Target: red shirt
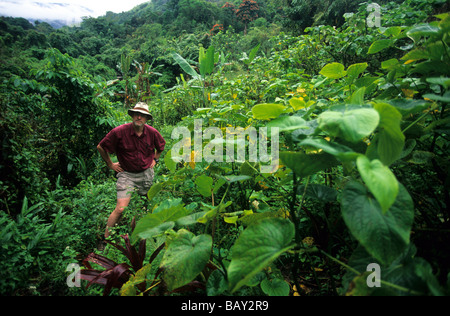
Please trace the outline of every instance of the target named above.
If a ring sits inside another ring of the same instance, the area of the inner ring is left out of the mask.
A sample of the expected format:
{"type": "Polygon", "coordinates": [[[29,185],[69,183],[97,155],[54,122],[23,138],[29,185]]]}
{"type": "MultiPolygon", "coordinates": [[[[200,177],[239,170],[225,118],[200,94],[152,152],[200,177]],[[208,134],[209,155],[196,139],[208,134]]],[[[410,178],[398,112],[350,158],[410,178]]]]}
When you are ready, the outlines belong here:
{"type": "Polygon", "coordinates": [[[155,149],[159,152],[165,151],[164,150],[166,142],[159,132],[154,128],[148,125],[145,125],[142,135],[138,136],[135,132],[132,123],[128,123],[115,128],[105,136],[105,138],[98,144],[109,153],[115,153],[121,166],[125,171],[132,172],[140,172],[150,168],[155,156],[155,149]]]}

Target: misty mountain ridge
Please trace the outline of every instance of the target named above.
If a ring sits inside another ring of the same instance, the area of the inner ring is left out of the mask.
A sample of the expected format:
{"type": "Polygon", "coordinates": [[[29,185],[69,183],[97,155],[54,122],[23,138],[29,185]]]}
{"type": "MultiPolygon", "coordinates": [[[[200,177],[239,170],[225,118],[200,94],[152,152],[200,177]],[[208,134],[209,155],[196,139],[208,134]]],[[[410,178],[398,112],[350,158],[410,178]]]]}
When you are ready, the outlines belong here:
{"type": "Polygon", "coordinates": [[[37,1],[32,2],[31,6],[23,7],[14,1],[4,1],[0,6],[0,16],[9,17],[20,17],[29,21],[30,23],[35,24],[36,21],[49,23],[53,28],[58,29],[64,26],[69,26],[78,25],[82,22],[82,18],[85,17],[94,16],[95,12],[91,9],[83,5],[60,2],[45,3],[37,1]]]}

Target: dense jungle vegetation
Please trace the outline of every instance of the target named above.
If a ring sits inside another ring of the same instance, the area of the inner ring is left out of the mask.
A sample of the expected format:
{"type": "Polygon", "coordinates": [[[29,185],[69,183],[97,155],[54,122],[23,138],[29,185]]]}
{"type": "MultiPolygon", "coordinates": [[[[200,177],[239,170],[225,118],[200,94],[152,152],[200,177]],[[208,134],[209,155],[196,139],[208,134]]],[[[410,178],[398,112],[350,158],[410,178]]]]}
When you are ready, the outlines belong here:
{"type": "Polygon", "coordinates": [[[362,1],[258,0],[153,0],[121,14],[110,13],[98,18],[84,18],[82,25],[55,29],[45,22],[32,23],[22,18],[0,17],[0,142],[0,294],[5,295],[251,295],[288,296],[357,295],[450,295],[450,204],[449,185],[450,20],[448,3],[443,0],[380,1],[376,4],[362,1]],[[111,128],[130,121],[126,111],[138,101],[149,102],[154,119],[151,123],[167,139],[166,149],[156,170],[156,180],[146,199],[135,196],[103,252],[95,249],[116,202],[115,176],[105,165],[95,147],[111,128]],[[249,159],[256,146],[250,134],[226,140],[221,135],[239,134],[240,128],[272,131],[258,138],[259,160],[249,159]],[[273,154],[279,137],[279,168],[273,173],[263,173],[270,161],[261,153],[264,143],[273,154]],[[221,149],[245,148],[245,159],[219,162],[221,149]],[[81,265],[81,287],[71,286],[78,280],[71,277],[73,263],[81,265]],[[184,161],[174,161],[180,143],[190,151],[184,161]],[[214,132],[197,140],[197,125],[214,132]],[[216,154],[217,161],[198,158],[208,152],[216,154]],[[184,141],[175,131],[181,130],[188,134],[184,141]]]}

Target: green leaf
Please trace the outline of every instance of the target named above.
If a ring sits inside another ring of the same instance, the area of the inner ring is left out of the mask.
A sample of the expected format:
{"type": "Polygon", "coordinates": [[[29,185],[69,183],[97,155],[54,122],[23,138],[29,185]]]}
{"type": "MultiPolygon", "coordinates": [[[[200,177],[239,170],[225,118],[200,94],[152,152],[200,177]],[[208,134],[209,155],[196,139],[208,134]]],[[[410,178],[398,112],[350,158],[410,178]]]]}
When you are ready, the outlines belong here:
{"type": "Polygon", "coordinates": [[[199,79],[200,77],[200,76],[189,64],[183,57],[176,53],[172,53],[172,57],[185,72],[194,78],[199,79]]]}
{"type": "Polygon", "coordinates": [[[264,120],[268,120],[278,118],[285,111],[287,107],[279,104],[257,104],[259,105],[255,105],[252,109],[253,116],[255,119],[264,120]]]}
{"type": "Polygon", "coordinates": [[[439,101],[447,103],[450,103],[450,92],[448,92],[443,95],[445,96],[442,96],[434,94],[426,94],[422,96],[425,98],[427,98],[432,100],[439,101]]]}
{"type": "Polygon", "coordinates": [[[393,105],[403,116],[407,116],[406,115],[419,113],[426,109],[430,106],[430,103],[424,100],[402,99],[394,99],[389,101],[389,104],[393,105]]]}
{"type": "Polygon", "coordinates": [[[213,219],[217,217],[217,215],[225,211],[227,207],[234,203],[231,201],[226,202],[228,203],[222,203],[217,206],[218,207],[213,208],[210,210],[205,212],[203,216],[198,218],[197,221],[199,223],[206,224],[208,221],[213,219]]]}
{"type": "Polygon", "coordinates": [[[411,157],[408,161],[409,163],[418,164],[423,164],[430,163],[430,161],[436,156],[433,153],[425,151],[414,151],[411,156],[411,157]]]}
{"type": "Polygon", "coordinates": [[[190,214],[190,211],[185,208],[184,204],[174,203],[170,203],[165,204],[160,208],[159,208],[157,213],[152,213],[148,214],[138,221],[137,225],[133,232],[132,237],[133,242],[135,242],[140,238],[146,239],[151,238],[173,228],[175,225],[175,221],[190,214]]]}
{"type": "Polygon", "coordinates": [[[163,270],[163,278],[169,290],[171,291],[187,284],[195,279],[202,271],[209,260],[211,252],[212,243],[212,239],[210,235],[202,235],[196,236],[192,233],[183,229],[178,231],[177,235],[170,243],[165,253],[160,266],[163,270]]]}
{"type": "Polygon", "coordinates": [[[349,161],[354,161],[360,155],[351,148],[331,141],[326,141],[325,139],[315,138],[308,138],[299,143],[300,146],[307,146],[316,148],[321,149],[325,152],[334,156],[340,160],[344,162],[349,161]]]}
{"type": "Polygon", "coordinates": [[[213,180],[212,178],[205,175],[200,175],[195,181],[195,182],[197,186],[197,191],[202,195],[205,197],[211,197],[213,188],[213,180]]]}
{"type": "Polygon", "coordinates": [[[347,72],[349,78],[354,79],[355,79],[368,68],[368,63],[364,62],[366,63],[360,63],[354,64],[348,67],[347,72]]]}
{"type": "Polygon", "coordinates": [[[362,108],[343,112],[345,113],[334,111],[327,111],[320,114],[318,118],[318,127],[330,135],[336,137],[342,137],[347,140],[353,142],[357,142],[370,135],[375,130],[378,125],[380,117],[377,111],[371,108],[362,108]]]}
{"type": "Polygon", "coordinates": [[[331,64],[327,64],[325,67],[324,66],[320,72],[320,74],[330,79],[339,79],[347,75],[347,73],[345,70],[345,66],[339,63],[329,63],[331,64]]]}
{"type": "Polygon", "coordinates": [[[368,53],[369,54],[374,54],[379,52],[393,45],[395,41],[391,39],[383,39],[375,41],[369,48],[368,53]]]}
{"type": "Polygon", "coordinates": [[[325,202],[332,202],[336,201],[336,200],[338,193],[336,190],[327,186],[319,184],[309,184],[306,188],[306,193],[305,190],[305,185],[302,185],[297,188],[297,195],[301,195],[305,194],[306,197],[314,199],[325,202]]]}
{"type": "Polygon", "coordinates": [[[386,213],[395,201],[399,191],[399,187],[398,182],[395,176],[387,166],[383,165],[381,161],[377,160],[370,161],[366,156],[362,155],[357,158],[357,167],[360,174],[370,191],[375,197],[381,207],[383,214],[386,213]]]}
{"type": "Polygon", "coordinates": [[[280,152],[280,158],[284,164],[301,177],[306,177],[315,173],[322,170],[332,167],[338,164],[337,160],[331,155],[325,153],[319,154],[306,154],[299,152],[280,152]]]}
{"type": "Polygon", "coordinates": [[[412,225],[414,218],[414,208],[413,201],[403,185],[399,184],[399,193],[395,202],[388,213],[383,213],[378,202],[372,198],[365,186],[357,182],[349,182],[343,190],[341,203],[343,219],[352,234],[361,244],[366,249],[368,253],[381,262],[389,264],[399,256],[406,248],[410,241],[410,234],[412,225]]]}
{"type": "Polygon", "coordinates": [[[189,216],[182,217],[176,220],[175,222],[177,226],[189,226],[195,224],[197,224],[199,219],[203,217],[208,212],[206,211],[201,211],[203,212],[199,212],[188,215],[189,216]]]}
{"type": "Polygon", "coordinates": [[[166,166],[172,174],[173,173],[176,171],[176,166],[177,166],[176,162],[172,159],[172,153],[170,149],[165,156],[164,159],[164,161],[166,166]]]}
{"type": "Polygon", "coordinates": [[[402,114],[393,106],[386,103],[378,103],[373,106],[380,116],[379,132],[373,142],[377,147],[378,156],[382,163],[388,166],[400,158],[405,144],[405,137],[401,129],[402,114]]]}
{"type": "Polygon", "coordinates": [[[421,24],[413,27],[408,31],[407,32],[407,36],[414,40],[416,43],[421,37],[437,35],[440,33],[440,28],[435,26],[431,26],[430,24],[421,24]]]}
{"type": "Polygon", "coordinates": [[[263,280],[261,283],[261,288],[263,292],[269,296],[288,296],[290,291],[290,287],[288,283],[284,280],[276,278],[271,280],[267,279],[263,280]]]}
{"type": "Polygon", "coordinates": [[[199,53],[199,63],[200,73],[202,77],[204,77],[212,73],[214,68],[215,56],[215,49],[213,45],[211,45],[206,52],[206,54],[203,47],[200,48],[199,53]]]}
{"type": "Polygon", "coordinates": [[[260,43],[252,49],[249,54],[248,59],[244,61],[247,65],[251,64],[254,59],[256,58],[258,50],[260,49],[261,43],[260,43]]]}
{"type": "Polygon", "coordinates": [[[220,295],[228,289],[228,285],[224,275],[223,272],[218,269],[212,272],[208,279],[206,286],[206,292],[208,296],[216,296],[220,295]]]}
{"type": "Polygon", "coordinates": [[[362,87],[355,91],[350,98],[350,104],[361,105],[365,104],[364,103],[364,97],[366,89],[366,87],[362,87]]]}
{"type": "Polygon", "coordinates": [[[269,130],[274,127],[278,127],[280,132],[293,131],[299,129],[308,129],[311,127],[307,126],[306,122],[303,118],[296,116],[284,116],[272,121],[267,124],[267,127],[269,130]]]}
{"type": "Polygon", "coordinates": [[[398,37],[400,34],[402,30],[402,27],[398,26],[394,26],[396,27],[390,27],[385,30],[384,30],[383,34],[386,36],[398,37]]]}
{"type": "Polygon", "coordinates": [[[297,98],[293,98],[289,100],[290,105],[293,107],[294,111],[297,111],[306,107],[306,102],[304,100],[297,98]]]}
{"type": "Polygon", "coordinates": [[[231,249],[232,259],[228,268],[228,273],[229,289],[233,292],[237,291],[239,288],[245,285],[259,272],[270,264],[282,254],[295,246],[292,242],[295,234],[294,226],[291,221],[285,219],[275,218],[268,218],[260,221],[252,225],[245,229],[231,249]]]}
{"type": "Polygon", "coordinates": [[[232,175],[226,175],[228,176],[223,176],[223,179],[228,183],[240,182],[245,181],[252,179],[252,177],[247,175],[236,175],[238,176],[232,175]]]}
{"type": "Polygon", "coordinates": [[[147,196],[150,202],[162,189],[163,189],[165,184],[163,183],[155,183],[157,184],[153,184],[149,191],[148,190],[147,196]]]}

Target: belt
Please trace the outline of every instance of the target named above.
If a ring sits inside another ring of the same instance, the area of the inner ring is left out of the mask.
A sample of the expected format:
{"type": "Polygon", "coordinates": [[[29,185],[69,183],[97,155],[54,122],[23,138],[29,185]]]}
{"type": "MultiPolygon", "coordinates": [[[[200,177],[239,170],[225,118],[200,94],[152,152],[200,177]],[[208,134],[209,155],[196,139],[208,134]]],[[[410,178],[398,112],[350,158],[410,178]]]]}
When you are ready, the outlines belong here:
{"type": "Polygon", "coordinates": [[[148,169],[143,169],[145,170],[137,171],[132,171],[124,170],[124,171],[135,174],[141,173],[147,170],[148,169]]]}

